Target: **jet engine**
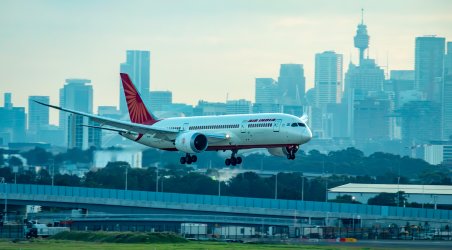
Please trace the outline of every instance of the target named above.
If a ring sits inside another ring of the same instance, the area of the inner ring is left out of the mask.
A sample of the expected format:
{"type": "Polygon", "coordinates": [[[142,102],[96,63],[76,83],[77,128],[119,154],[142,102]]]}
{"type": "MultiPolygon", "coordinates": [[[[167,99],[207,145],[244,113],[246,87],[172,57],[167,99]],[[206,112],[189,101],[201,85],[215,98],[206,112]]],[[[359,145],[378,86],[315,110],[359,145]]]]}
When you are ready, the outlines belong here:
{"type": "Polygon", "coordinates": [[[278,147],[276,148],[269,148],[267,149],[270,154],[276,156],[282,156],[284,157],[290,154],[289,153],[288,147],[278,147]]]}
{"type": "Polygon", "coordinates": [[[198,153],[203,151],[207,149],[208,143],[207,138],[204,134],[198,133],[200,132],[190,131],[192,132],[187,132],[179,134],[176,138],[175,143],[175,147],[180,151],[187,153],[198,153]]]}
{"type": "Polygon", "coordinates": [[[288,159],[293,160],[295,159],[295,154],[298,150],[298,146],[297,145],[293,145],[293,146],[282,147],[272,148],[268,148],[268,152],[272,155],[277,156],[286,156],[288,159]]]}

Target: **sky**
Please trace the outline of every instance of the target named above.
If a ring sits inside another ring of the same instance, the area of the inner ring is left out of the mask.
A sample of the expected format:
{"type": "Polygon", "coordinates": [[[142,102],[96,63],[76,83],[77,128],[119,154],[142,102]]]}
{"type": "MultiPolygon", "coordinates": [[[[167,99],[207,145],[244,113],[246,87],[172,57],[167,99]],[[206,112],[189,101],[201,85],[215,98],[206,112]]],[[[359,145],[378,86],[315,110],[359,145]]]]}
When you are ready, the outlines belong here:
{"type": "MultiPolygon", "coordinates": [[[[361,8],[364,8],[364,22],[367,26],[370,37],[369,57],[376,59],[378,64],[391,70],[414,68],[414,37],[425,35],[438,35],[452,42],[452,0],[337,0],[315,0],[164,0],[160,1],[116,0],[68,0],[64,1],[52,0],[0,0],[0,100],[3,105],[3,92],[12,92],[14,106],[27,106],[29,95],[49,95],[51,103],[59,104],[58,92],[67,78],[91,78],[94,91],[94,105],[119,105],[119,64],[125,61],[126,50],[151,50],[151,90],[169,90],[173,92],[173,102],[195,105],[199,100],[220,101],[243,98],[254,101],[254,86],[255,78],[265,77],[278,78],[280,63],[303,63],[308,88],[313,88],[315,54],[330,50],[344,55],[344,74],[350,61],[357,63],[359,51],[353,47],[353,37],[361,20],[361,8]]],[[[51,122],[57,123],[56,113],[52,113],[51,122]]]]}

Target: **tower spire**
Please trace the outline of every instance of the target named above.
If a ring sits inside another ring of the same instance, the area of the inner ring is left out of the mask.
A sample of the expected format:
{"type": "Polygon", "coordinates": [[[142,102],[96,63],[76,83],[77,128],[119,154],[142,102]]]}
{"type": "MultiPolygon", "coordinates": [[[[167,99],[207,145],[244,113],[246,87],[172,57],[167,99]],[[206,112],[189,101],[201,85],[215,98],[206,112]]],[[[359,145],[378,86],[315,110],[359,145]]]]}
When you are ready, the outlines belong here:
{"type": "Polygon", "coordinates": [[[364,20],[363,15],[364,10],[362,7],[361,12],[361,24],[363,25],[364,24],[364,20]]]}
{"type": "Polygon", "coordinates": [[[367,27],[364,23],[364,21],[363,14],[364,10],[362,7],[361,11],[361,15],[362,15],[361,19],[361,23],[357,25],[357,30],[356,34],[354,38],[354,44],[356,48],[358,48],[360,53],[359,62],[360,66],[363,63],[365,50],[368,49],[369,45],[369,36],[367,32],[367,27]]]}

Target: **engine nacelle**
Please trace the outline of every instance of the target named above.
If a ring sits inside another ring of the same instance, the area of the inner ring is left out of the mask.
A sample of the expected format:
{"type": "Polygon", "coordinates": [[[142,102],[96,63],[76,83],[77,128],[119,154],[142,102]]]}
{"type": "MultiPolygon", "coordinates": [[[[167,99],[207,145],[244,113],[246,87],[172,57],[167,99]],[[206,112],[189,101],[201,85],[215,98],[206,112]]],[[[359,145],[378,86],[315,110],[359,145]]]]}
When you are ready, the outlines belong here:
{"type": "Polygon", "coordinates": [[[273,148],[269,148],[267,149],[270,154],[276,156],[288,156],[292,151],[292,154],[295,154],[298,150],[298,146],[294,145],[295,146],[281,147],[273,148]]]}
{"type": "Polygon", "coordinates": [[[176,138],[175,142],[175,146],[177,150],[187,153],[198,153],[206,150],[208,145],[207,137],[203,134],[199,133],[200,132],[190,131],[192,132],[187,132],[179,134],[176,138]]]}
{"type": "Polygon", "coordinates": [[[270,154],[276,156],[282,156],[284,157],[288,155],[289,153],[289,151],[287,147],[278,147],[276,148],[269,148],[267,149],[270,154]]]}

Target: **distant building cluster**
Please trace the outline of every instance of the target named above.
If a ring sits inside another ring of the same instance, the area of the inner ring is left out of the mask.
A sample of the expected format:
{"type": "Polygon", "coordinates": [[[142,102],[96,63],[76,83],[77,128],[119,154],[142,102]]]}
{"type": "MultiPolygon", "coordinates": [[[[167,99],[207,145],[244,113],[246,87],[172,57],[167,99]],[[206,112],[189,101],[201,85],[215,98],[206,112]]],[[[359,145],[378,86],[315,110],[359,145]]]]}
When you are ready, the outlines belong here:
{"type": "MultiPolygon", "coordinates": [[[[120,72],[128,73],[147,106],[159,117],[190,116],[281,112],[300,116],[306,113],[315,138],[308,146],[324,151],[335,150],[351,146],[357,147],[367,153],[378,151],[383,151],[423,158],[434,164],[452,161],[448,152],[439,152],[452,147],[452,42],[446,42],[445,37],[429,36],[415,37],[414,70],[406,69],[390,70],[377,64],[375,59],[369,58],[368,52],[370,37],[363,19],[358,25],[353,45],[359,50],[359,60],[357,64],[350,61],[344,73],[343,55],[331,50],[320,52],[315,55],[315,67],[314,88],[307,91],[303,64],[281,64],[277,78],[255,77],[255,101],[241,99],[222,102],[209,102],[200,100],[196,106],[173,102],[171,91],[152,90],[150,69],[151,61],[151,51],[130,50],[126,51],[126,61],[119,64],[120,72]]],[[[29,96],[28,115],[23,107],[14,107],[11,93],[5,93],[4,104],[0,109],[0,145],[4,146],[12,142],[46,142],[54,145],[72,148],[107,147],[122,143],[120,138],[111,133],[88,127],[97,125],[81,117],[60,113],[59,126],[49,125],[49,109],[35,103],[33,99],[48,104],[51,99],[47,96],[29,96]]],[[[60,91],[59,104],[67,108],[89,113],[93,113],[93,88],[89,79],[67,79],[60,91]]],[[[120,81],[119,107],[111,106],[98,106],[97,114],[117,119],[128,119],[128,111],[120,81]]]]}

